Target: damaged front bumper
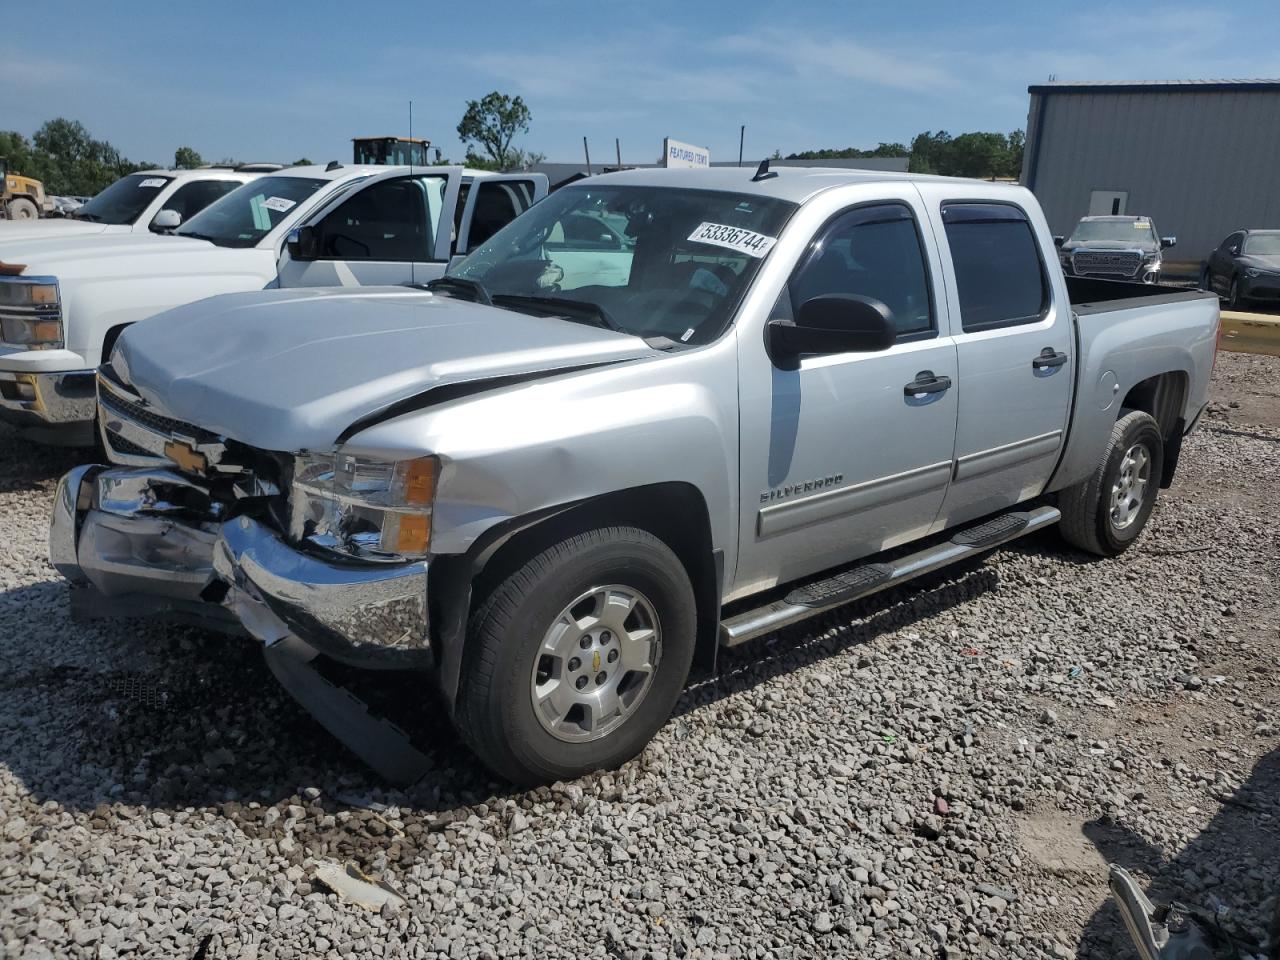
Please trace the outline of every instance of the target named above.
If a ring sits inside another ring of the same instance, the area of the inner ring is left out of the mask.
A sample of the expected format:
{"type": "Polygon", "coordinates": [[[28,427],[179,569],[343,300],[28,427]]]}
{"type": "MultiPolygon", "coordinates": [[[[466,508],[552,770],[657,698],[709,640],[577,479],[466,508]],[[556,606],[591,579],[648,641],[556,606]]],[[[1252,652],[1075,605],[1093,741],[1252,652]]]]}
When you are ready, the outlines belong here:
{"type": "Polygon", "coordinates": [[[396,668],[430,666],[426,562],[375,565],[336,563],[296,549],[265,524],[243,515],[220,521],[192,519],[187,504],[208,492],[195,480],[169,470],[83,466],[69,472],[59,481],[50,533],[50,562],[73,586],[74,610],[81,615],[173,615],[219,628],[244,631],[270,647],[292,636],[330,657],[358,666],[396,668]]]}

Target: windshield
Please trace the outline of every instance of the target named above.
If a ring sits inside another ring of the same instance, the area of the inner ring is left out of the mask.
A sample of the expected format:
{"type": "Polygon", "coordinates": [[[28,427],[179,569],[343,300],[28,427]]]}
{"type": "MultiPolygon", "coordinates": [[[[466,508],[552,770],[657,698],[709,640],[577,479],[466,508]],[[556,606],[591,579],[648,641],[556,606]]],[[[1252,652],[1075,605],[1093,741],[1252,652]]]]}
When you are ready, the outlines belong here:
{"type": "Polygon", "coordinates": [[[681,344],[706,344],[719,335],[796,205],[782,200],[723,192],[646,186],[594,186],[562,189],[507,225],[450,271],[450,276],[479,286],[497,305],[600,323],[640,337],[665,337],[681,344]]]}
{"type": "Polygon", "coordinates": [[[210,205],[177,230],[177,234],[206,240],[224,247],[253,247],[294,210],[296,206],[329,181],[317,178],[275,176],[260,178],[245,184],[210,205]]]}
{"type": "Polygon", "coordinates": [[[1243,247],[1243,254],[1261,256],[1275,256],[1280,255],[1280,233],[1267,233],[1250,235],[1246,237],[1243,247]]]}
{"type": "Polygon", "coordinates": [[[1070,238],[1070,242],[1108,241],[1130,243],[1147,246],[1157,243],[1152,221],[1141,219],[1139,220],[1083,220],[1078,223],[1070,238]]]}
{"type": "Polygon", "coordinates": [[[134,223],[165,186],[172,181],[172,177],[148,174],[133,174],[116,181],[75,211],[75,218],[106,224],[121,225],[134,223]]]}

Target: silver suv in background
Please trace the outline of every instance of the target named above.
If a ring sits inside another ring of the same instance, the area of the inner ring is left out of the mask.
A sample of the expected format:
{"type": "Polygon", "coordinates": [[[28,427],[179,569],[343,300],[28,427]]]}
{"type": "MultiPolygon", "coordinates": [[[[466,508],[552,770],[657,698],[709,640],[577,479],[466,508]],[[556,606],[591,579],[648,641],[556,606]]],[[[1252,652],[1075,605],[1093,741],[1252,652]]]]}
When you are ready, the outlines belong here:
{"type": "Polygon", "coordinates": [[[1148,216],[1087,216],[1080,219],[1069,237],[1054,237],[1059,250],[1059,258],[1065,274],[1070,276],[1139,281],[1150,284],[1158,283],[1161,275],[1163,250],[1176,245],[1176,237],[1160,237],[1148,216]]]}

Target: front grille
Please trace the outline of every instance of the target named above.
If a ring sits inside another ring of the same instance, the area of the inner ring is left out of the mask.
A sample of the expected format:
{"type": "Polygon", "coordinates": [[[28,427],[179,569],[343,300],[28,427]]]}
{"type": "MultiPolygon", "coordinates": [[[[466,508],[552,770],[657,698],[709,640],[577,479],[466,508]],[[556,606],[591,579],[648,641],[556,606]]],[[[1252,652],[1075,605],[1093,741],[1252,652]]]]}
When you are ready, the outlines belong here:
{"type": "Polygon", "coordinates": [[[111,436],[109,442],[112,449],[122,454],[139,457],[156,457],[152,452],[134,443],[123,436],[113,431],[109,431],[111,436]]]}
{"type": "Polygon", "coordinates": [[[110,389],[99,389],[99,401],[103,407],[120,416],[161,434],[188,438],[200,443],[217,443],[220,439],[216,434],[193,425],[160,415],[141,405],[120,396],[110,389]]]}
{"type": "Polygon", "coordinates": [[[1137,251],[1086,251],[1073,254],[1072,260],[1074,271],[1078,274],[1086,274],[1124,276],[1135,276],[1142,264],[1143,254],[1137,251]]]}

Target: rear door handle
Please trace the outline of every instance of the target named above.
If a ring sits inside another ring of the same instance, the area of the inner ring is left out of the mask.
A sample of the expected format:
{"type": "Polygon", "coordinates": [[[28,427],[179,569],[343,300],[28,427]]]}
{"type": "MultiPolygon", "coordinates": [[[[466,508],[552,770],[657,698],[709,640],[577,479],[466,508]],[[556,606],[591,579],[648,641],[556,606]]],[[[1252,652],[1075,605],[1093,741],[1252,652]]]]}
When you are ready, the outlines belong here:
{"type": "Polygon", "coordinates": [[[911,397],[923,394],[940,393],[950,388],[952,384],[951,378],[947,376],[936,376],[930,371],[922,371],[916,375],[916,379],[904,386],[904,396],[911,397]]]}
{"type": "Polygon", "coordinates": [[[1068,355],[1064,352],[1056,351],[1049,347],[1045,347],[1041,352],[1032,362],[1033,369],[1042,369],[1059,367],[1067,363],[1068,359],[1068,355]]]}

